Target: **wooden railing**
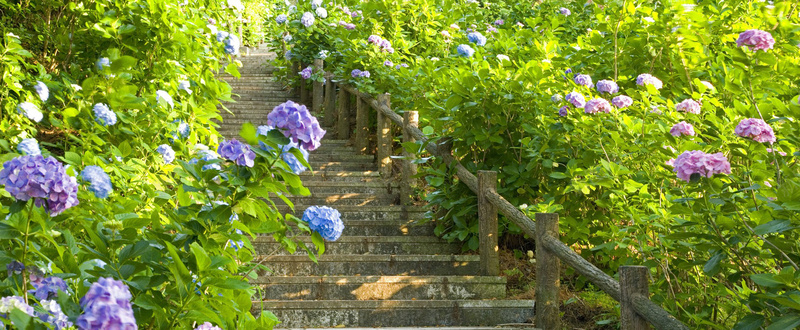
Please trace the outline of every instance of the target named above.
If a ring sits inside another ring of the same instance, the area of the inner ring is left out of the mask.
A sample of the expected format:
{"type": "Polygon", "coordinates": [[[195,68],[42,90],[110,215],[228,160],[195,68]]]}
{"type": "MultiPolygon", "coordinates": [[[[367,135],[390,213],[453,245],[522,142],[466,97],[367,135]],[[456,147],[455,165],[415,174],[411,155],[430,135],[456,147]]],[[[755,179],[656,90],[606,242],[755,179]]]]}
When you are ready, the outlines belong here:
{"type": "MultiPolygon", "coordinates": [[[[493,171],[479,171],[477,176],[464,167],[452,155],[450,142],[437,143],[422,143],[429,153],[441,159],[447,164],[456,168],[456,176],[478,196],[480,248],[480,275],[495,276],[500,275],[499,262],[498,233],[497,215],[499,211],[531,238],[535,238],[537,265],[535,317],[536,327],[544,329],[560,329],[559,297],[560,275],[560,263],[564,262],[620,303],[622,329],[649,329],[651,324],[658,329],[688,329],[687,326],[649,299],[648,283],[649,269],[644,266],[623,266],[619,268],[619,282],[582,257],[559,239],[558,213],[537,213],[534,221],[496,192],[497,173],[493,171]]],[[[368,152],[368,136],[371,130],[368,124],[369,107],[377,111],[377,161],[382,178],[387,178],[391,175],[392,161],[391,155],[392,149],[391,123],[402,128],[404,142],[415,141],[427,142],[427,138],[417,126],[418,116],[417,111],[404,111],[404,117],[397,114],[391,107],[389,94],[382,94],[374,97],[344,83],[332,81],[332,75],[326,73],[327,83],[323,88],[322,84],[315,83],[311,93],[313,111],[323,115],[323,125],[336,128],[337,139],[348,139],[355,132],[354,140],[357,150],[364,155],[368,152]]],[[[410,202],[412,178],[416,171],[413,154],[404,153],[402,168],[401,196],[404,206],[410,202]]],[[[301,86],[301,102],[309,102],[308,91],[302,93],[305,88],[301,86]]],[[[314,70],[322,70],[322,60],[316,60],[314,70]]]]}

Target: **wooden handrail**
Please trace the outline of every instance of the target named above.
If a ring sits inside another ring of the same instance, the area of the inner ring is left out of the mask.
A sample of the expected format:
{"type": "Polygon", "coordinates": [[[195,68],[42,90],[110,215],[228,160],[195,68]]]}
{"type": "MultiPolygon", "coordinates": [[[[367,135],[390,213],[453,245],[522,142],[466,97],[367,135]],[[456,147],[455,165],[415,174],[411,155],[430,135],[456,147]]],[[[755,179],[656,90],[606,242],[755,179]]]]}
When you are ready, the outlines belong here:
{"type": "MultiPolygon", "coordinates": [[[[536,243],[546,249],[548,253],[553,254],[612,297],[623,304],[623,309],[627,308],[628,302],[635,313],[658,329],[680,330],[689,328],[675,317],[641,293],[633,292],[623,298],[619,282],[582,257],[554,235],[543,235],[537,236],[536,222],[522,212],[493,189],[480,190],[478,178],[453,157],[447,145],[430,143],[421,130],[415,125],[407,125],[403,117],[393,111],[386,101],[382,102],[368,94],[360,91],[354,87],[343,83],[338,83],[339,90],[353,95],[380,113],[382,117],[386,118],[401,128],[415,140],[421,142],[429,153],[441,159],[447,164],[456,168],[456,174],[463,183],[484,200],[490,203],[511,222],[520,227],[525,234],[532,238],[540,237],[536,243]]],[[[634,322],[627,324],[623,319],[623,329],[638,329],[634,322]]],[[[340,95],[339,100],[347,99],[340,95]]]]}

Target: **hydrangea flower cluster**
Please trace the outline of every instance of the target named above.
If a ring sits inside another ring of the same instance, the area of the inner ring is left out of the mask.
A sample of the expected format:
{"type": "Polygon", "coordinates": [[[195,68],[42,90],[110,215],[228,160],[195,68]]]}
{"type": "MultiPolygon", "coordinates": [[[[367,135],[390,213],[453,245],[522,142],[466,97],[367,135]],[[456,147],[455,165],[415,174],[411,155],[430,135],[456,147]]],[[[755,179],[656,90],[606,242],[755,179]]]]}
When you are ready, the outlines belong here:
{"type": "Polygon", "coordinates": [[[318,53],[317,57],[324,60],[325,59],[328,57],[330,52],[327,50],[322,50],[318,53]]]}
{"type": "Polygon", "coordinates": [[[307,169],[297,158],[294,154],[290,152],[291,148],[298,148],[302,155],[305,161],[308,162],[310,153],[296,143],[290,142],[289,144],[281,146],[281,157],[288,166],[289,166],[293,173],[299,174],[307,170],[307,169]]]}
{"type": "Polygon", "coordinates": [[[584,108],[586,102],[582,94],[581,94],[577,92],[569,92],[565,97],[565,99],[577,108],[584,108]]]}
{"type": "Polygon", "coordinates": [[[96,67],[98,71],[102,71],[105,67],[106,68],[110,67],[111,62],[109,58],[105,57],[102,57],[101,59],[100,57],[96,63],[96,67]]]}
{"type": "Polygon", "coordinates": [[[698,174],[709,178],[716,174],[722,173],[731,174],[730,164],[727,159],[722,153],[708,154],[698,149],[693,151],[687,151],[677,157],[673,162],[674,167],[673,171],[677,173],[677,177],[689,183],[693,174],[698,174]]]}
{"type": "Polygon", "coordinates": [[[696,134],[691,124],[684,121],[681,121],[673,126],[670,131],[670,134],[675,137],[679,137],[682,135],[693,136],[697,135],[696,134]]]}
{"type": "Polygon", "coordinates": [[[35,289],[34,290],[30,290],[38,300],[53,299],[57,297],[59,290],[67,293],[67,285],[64,280],[58,277],[48,277],[37,283],[36,282],[32,282],[35,289]]]}
{"type": "Polygon", "coordinates": [[[18,104],[17,109],[18,113],[21,113],[30,120],[35,122],[39,122],[43,119],[43,115],[35,104],[28,102],[25,102],[18,104]]]}
{"type": "Polygon", "coordinates": [[[457,51],[460,56],[464,57],[468,57],[468,58],[473,56],[475,52],[475,50],[468,45],[464,44],[462,44],[457,47],[457,51]]]}
{"type": "Polygon", "coordinates": [[[167,104],[172,108],[174,108],[174,102],[172,98],[169,94],[169,93],[163,90],[157,90],[156,93],[156,99],[157,103],[164,102],[167,104]]]}
{"type": "Polygon", "coordinates": [[[510,61],[510,60],[509,56],[502,54],[498,54],[496,57],[500,62],[505,61],[510,61]]]}
{"type": "Polygon", "coordinates": [[[338,210],[325,206],[309,206],[304,212],[302,220],[308,223],[310,229],[317,232],[325,239],[329,241],[337,241],[341,235],[344,228],[344,225],[341,219],[341,215],[338,210]]]}
{"type": "Polygon", "coordinates": [[[25,267],[21,262],[15,260],[11,262],[6,265],[8,276],[10,277],[15,274],[17,275],[21,274],[25,267]]]}
{"type": "Polygon", "coordinates": [[[498,31],[498,29],[493,26],[489,26],[486,31],[488,33],[494,33],[498,31]]]}
{"type": "Polygon", "coordinates": [[[774,143],[776,140],[773,129],[762,119],[752,118],[741,120],[735,129],[735,133],[741,137],[750,138],[757,142],[763,143],[765,142],[774,143]]]}
{"type": "Polygon", "coordinates": [[[593,83],[591,78],[589,75],[581,74],[577,74],[573,79],[576,84],[585,86],[590,88],[593,87],[593,83]]]}
{"type": "Polygon", "coordinates": [[[194,330],[222,330],[220,327],[216,326],[215,326],[209,322],[206,322],[196,327],[194,330]]]}
{"type": "Polygon", "coordinates": [[[612,104],[617,107],[620,108],[624,108],[632,105],[633,103],[633,99],[628,96],[624,95],[620,95],[615,97],[612,99],[612,104]]]}
{"type": "Polygon", "coordinates": [[[281,14],[277,16],[276,19],[275,19],[278,24],[282,24],[286,23],[287,19],[288,18],[286,14],[281,14]]]}
{"type": "Polygon", "coordinates": [[[339,24],[341,26],[348,30],[354,30],[356,27],[356,25],[352,23],[348,23],[344,21],[340,21],[339,24]]]}
{"type": "Polygon", "coordinates": [[[324,19],[327,18],[328,14],[326,9],[322,7],[317,7],[315,10],[315,14],[320,18],[324,19]]]}
{"type": "Polygon", "coordinates": [[[488,39],[479,32],[472,32],[467,35],[468,39],[471,43],[474,43],[479,46],[485,46],[488,39]]]}
{"type": "Polygon", "coordinates": [[[370,35],[367,40],[370,43],[380,47],[382,51],[390,53],[394,53],[394,49],[393,49],[390,41],[381,37],[377,35],[370,35]]]}
{"type": "Polygon", "coordinates": [[[312,75],[313,71],[313,70],[312,66],[309,66],[299,72],[299,75],[304,79],[310,79],[312,75]]]}
{"type": "Polygon", "coordinates": [[[111,126],[116,124],[117,120],[116,114],[112,111],[109,108],[106,104],[98,103],[93,106],[93,111],[95,115],[95,121],[103,126],[111,126]]]}
{"type": "Polygon", "coordinates": [[[18,309],[35,318],[34,308],[28,305],[25,301],[23,297],[19,296],[9,296],[7,297],[0,298],[0,314],[6,315],[15,309],[18,309]]]}
{"type": "Polygon", "coordinates": [[[558,112],[559,116],[564,117],[568,115],[569,114],[568,109],[569,111],[569,107],[565,105],[566,106],[561,107],[558,112]]]}
{"type": "Polygon", "coordinates": [[[25,138],[18,144],[17,149],[21,154],[26,155],[36,156],[37,155],[41,155],[41,151],[37,140],[33,138],[25,138]]]}
{"type": "Polygon", "coordinates": [[[132,297],[128,287],[121,281],[114,280],[113,278],[99,278],[97,282],[93,283],[86,295],[80,299],[80,306],[84,309],[84,313],[77,318],[76,325],[81,329],[106,329],[135,330],[137,327],[130,301],[132,297]]]}
{"type": "Polygon", "coordinates": [[[558,102],[562,101],[563,97],[559,94],[553,94],[551,97],[551,102],[558,103],[558,102]]]}
{"type": "Polygon", "coordinates": [[[769,32],[761,30],[756,29],[752,29],[743,32],[740,34],[736,42],[737,43],[737,47],[748,46],[751,50],[756,51],[761,50],[766,51],[773,48],[775,41],[769,32]]]}
{"type": "Polygon", "coordinates": [[[36,92],[39,96],[42,102],[46,102],[49,97],[49,90],[47,86],[43,82],[39,81],[37,81],[35,86],[34,87],[34,88],[36,92]]]}
{"type": "Polygon", "coordinates": [[[657,89],[662,89],[663,85],[662,81],[655,77],[649,74],[644,73],[639,75],[636,80],[636,84],[640,86],[650,85],[654,85],[652,86],[657,89]]]}
{"type": "Polygon", "coordinates": [[[407,68],[410,66],[406,63],[402,63],[397,65],[396,64],[395,69],[403,68],[407,68]]]}
{"type": "Polygon", "coordinates": [[[609,80],[601,80],[596,83],[596,88],[598,92],[603,93],[616,94],[619,90],[619,88],[616,82],[609,80]]]}
{"type": "Polygon", "coordinates": [[[306,150],[311,151],[317,149],[320,145],[320,141],[326,132],[320,126],[317,120],[308,110],[305,105],[301,105],[291,101],[287,101],[273,109],[268,116],[268,120],[267,124],[281,130],[285,136],[290,138],[293,142],[297,143],[306,150]]]}
{"type": "Polygon", "coordinates": [[[311,6],[313,10],[314,9],[318,8],[322,6],[323,0],[312,0],[311,2],[311,6]]]}
{"type": "Polygon", "coordinates": [[[302,16],[300,22],[301,20],[301,24],[302,24],[307,28],[314,24],[315,20],[315,18],[313,14],[309,12],[305,12],[302,16]]]}
{"type": "Polygon", "coordinates": [[[3,168],[0,172],[0,185],[4,185],[7,192],[17,200],[26,201],[33,198],[37,207],[45,206],[51,216],[55,216],[67,209],[78,204],[77,193],[78,187],[76,179],[66,174],[64,167],[59,161],[52,157],[45,158],[40,155],[35,156],[22,156],[9,160],[3,164],[3,168]]]}
{"type": "Polygon", "coordinates": [[[609,113],[612,109],[608,101],[602,98],[595,98],[585,103],[584,111],[588,114],[593,114],[601,112],[609,113]]]}
{"type": "Polygon", "coordinates": [[[188,94],[192,94],[194,92],[189,88],[191,88],[191,84],[190,81],[186,80],[180,80],[177,89],[186,91],[188,94]]]}
{"type": "Polygon", "coordinates": [[[220,156],[231,161],[240,166],[253,167],[256,154],[251,150],[250,146],[237,140],[224,140],[219,146],[217,152],[220,156]]]}
{"type": "Polygon", "coordinates": [[[370,72],[365,70],[364,71],[357,69],[355,69],[351,71],[351,76],[354,78],[365,77],[367,78],[371,76],[370,72]]]}
{"type": "Polygon", "coordinates": [[[571,11],[569,9],[562,7],[559,10],[560,15],[569,16],[571,15],[571,11]]]}
{"type": "Polygon", "coordinates": [[[177,131],[172,134],[174,138],[183,138],[187,137],[190,133],[191,132],[191,128],[188,123],[187,123],[181,119],[176,119],[172,122],[174,123],[178,123],[177,131]]]}
{"type": "Polygon", "coordinates": [[[37,316],[44,322],[52,324],[56,330],[66,329],[72,327],[73,323],[69,321],[68,315],[64,314],[60,306],[56,301],[52,300],[41,300],[40,304],[47,313],[36,312],[37,316]]]}
{"type": "Polygon", "coordinates": [[[90,183],[89,190],[92,191],[97,198],[107,198],[113,189],[109,176],[105,173],[103,169],[98,166],[91,165],[86,167],[81,173],[81,178],[85,181],[90,183]]]}
{"type": "MultiPolygon", "coordinates": [[[[218,156],[213,152],[209,150],[205,149],[201,149],[197,151],[197,155],[200,158],[194,158],[188,162],[193,165],[198,163],[201,160],[207,162],[218,159],[218,156]]],[[[220,171],[222,170],[220,165],[217,162],[212,164],[207,164],[202,167],[202,170],[205,171],[210,169],[214,169],[220,171]]],[[[204,148],[208,148],[206,146],[199,144],[195,147],[200,146],[204,148]]]]}
{"type": "Polygon", "coordinates": [[[675,107],[677,111],[685,112],[695,114],[699,114],[701,111],[701,106],[698,102],[691,99],[687,99],[675,105],[675,107]]]}
{"type": "Polygon", "coordinates": [[[499,19],[493,22],[495,23],[492,24],[499,26],[499,25],[503,25],[504,24],[504,20],[503,19],[499,19]]]}
{"type": "Polygon", "coordinates": [[[394,65],[392,61],[391,60],[387,60],[384,62],[384,66],[391,67],[395,66],[394,65]]]}
{"type": "Polygon", "coordinates": [[[165,164],[169,164],[173,162],[174,161],[176,156],[174,150],[169,145],[165,144],[162,144],[157,147],[156,152],[157,152],[161,155],[163,160],[165,164]]]}

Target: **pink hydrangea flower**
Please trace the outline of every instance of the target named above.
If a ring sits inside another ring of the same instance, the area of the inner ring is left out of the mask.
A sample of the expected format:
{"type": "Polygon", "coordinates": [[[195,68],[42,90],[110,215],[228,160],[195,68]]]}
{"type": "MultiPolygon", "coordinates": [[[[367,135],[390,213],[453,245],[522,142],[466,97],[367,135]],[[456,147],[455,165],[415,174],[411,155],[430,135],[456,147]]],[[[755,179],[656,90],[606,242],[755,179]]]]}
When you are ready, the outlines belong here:
{"type": "Polygon", "coordinates": [[[755,118],[750,118],[742,120],[736,127],[734,132],[741,137],[748,137],[757,142],[767,142],[772,143],[776,141],[776,138],[773,130],[764,120],[755,118]]]}
{"type": "Polygon", "coordinates": [[[611,112],[611,106],[607,100],[600,98],[596,98],[586,102],[585,107],[585,113],[592,114],[600,112],[604,112],[607,113],[611,112]]]}
{"type": "Polygon", "coordinates": [[[675,137],[680,137],[681,135],[694,136],[696,135],[692,125],[684,121],[681,121],[673,126],[670,131],[670,134],[674,136],[675,137]]]}
{"type": "Polygon", "coordinates": [[[779,154],[781,156],[785,156],[788,154],[785,152],[770,148],[766,148],[767,152],[771,153],[775,152],[779,154]]]}
{"type": "Polygon", "coordinates": [[[582,108],[585,106],[586,102],[584,98],[580,93],[576,92],[571,92],[565,96],[565,99],[572,104],[577,108],[582,108]]]}
{"type": "Polygon", "coordinates": [[[603,93],[616,94],[619,90],[618,84],[613,81],[609,80],[608,80],[601,80],[596,83],[596,88],[598,92],[603,93]]]}
{"type": "Polygon", "coordinates": [[[673,163],[674,171],[679,179],[690,182],[692,174],[698,174],[709,178],[716,174],[731,174],[730,164],[727,159],[722,153],[708,154],[698,149],[693,151],[687,151],[677,157],[673,163]]]}
{"type": "Polygon", "coordinates": [[[769,32],[764,31],[756,29],[752,29],[741,33],[738,38],[736,42],[738,47],[742,47],[744,45],[748,46],[751,50],[756,51],[761,50],[765,51],[773,48],[775,41],[769,32]]]}
{"type": "Polygon", "coordinates": [[[701,109],[701,105],[698,102],[691,99],[687,99],[675,105],[676,110],[679,111],[695,114],[699,114],[701,109]]]}
{"type": "Polygon", "coordinates": [[[663,86],[663,82],[657,78],[649,74],[644,73],[639,75],[636,80],[636,84],[640,86],[644,86],[649,84],[654,86],[653,87],[657,89],[661,89],[663,86]]]}
{"type": "Polygon", "coordinates": [[[621,96],[617,96],[612,99],[612,104],[617,107],[620,108],[624,108],[632,105],[633,101],[629,96],[623,95],[619,95],[621,96]]]}

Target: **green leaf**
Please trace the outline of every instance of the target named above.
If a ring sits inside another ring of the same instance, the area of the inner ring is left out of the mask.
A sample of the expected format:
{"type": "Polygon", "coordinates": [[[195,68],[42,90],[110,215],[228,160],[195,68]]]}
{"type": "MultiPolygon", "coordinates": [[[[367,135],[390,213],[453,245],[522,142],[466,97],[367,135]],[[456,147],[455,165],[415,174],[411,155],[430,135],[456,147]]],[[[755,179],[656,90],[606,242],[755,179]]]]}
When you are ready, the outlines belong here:
{"type": "Polygon", "coordinates": [[[793,229],[793,226],[791,225],[791,221],[787,220],[773,220],[758,226],[754,228],[754,232],[758,235],[765,235],[769,234],[778,233],[788,230],[793,229]]]}
{"type": "Polygon", "coordinates": [[[190,195],[184,191],[183,185],[181,185],[178,189],[177,193],[178,199],[180,206],[188,206],[194,203],[190,195]]]}
{"type": "Polygon", "coordinates": [[[193,242],[190,246],[192,253],[195,257],[197,263],[198,271],[202,271],[206,270],[211,263],[211,260],[206,252],[197,242],[193,242]]]}
{"type": "Polygon", "coordinates": [[[784,285],[780,280],[775,279],[775,275],[771,274],[754,274],[749,276],[755,283],[761,286],[768,287],[776,287],[784,285]]]}
{"type": "Polygon", "coordinates": [[[762,315],[754,314],[750,314],[741,319],[734,327],[733,330],[754,330],[759,329],[764,322],[764,318],[762,315]]]}
{"type": "Polygon", "coordinates": [[[322,255],[325,251],[325,244],[324,240],[321,235],[317,232],[314,232],[311,237],[312,238],[312,242],[316,247],[319,255],[322,255]]]}
{"type": "Polygon", "coordinates": [[[773,319],[773,323],[766,330],[777,330],[794,329],[800,325],[800,315],[792,314],[794,315],[787,315],[773,319]]]}
{"type": "Polygon", "coordinates": [[[564,179],[568,178],[566,174],[562,172],[553,172],[549,174],[550,177],[556,179],[564,179]]]}
{"type": "Polygon", "coordinates": [[[720,262],[726,257],[725,253],[719,251],[707,261],[703,268],[703,271],[710,276],[717,274],[720,270],[720,262]]]}
{"type": "Polygon", "coordinates": [[[259,140],[256,134],[256,128],[251,122],[247,122],[243,124],[239,134],[249,144],[253,145],[257,145],[259,140]]]}
{"type": "Polygon", "coordinates": [[[9,318],[14,326],[18,329],[27,330],[34,328],[33,318],[29,315],[18,308],[14,308],[9,314],[9,318]]]}
{"type": "Polygon", "coordinates": [[[82,162],[80,155],[74,152],[67,151],[66,153],[65,151],[64,158],[65,162],[71,165],[76,166],[80,165],[82,162]]]}

